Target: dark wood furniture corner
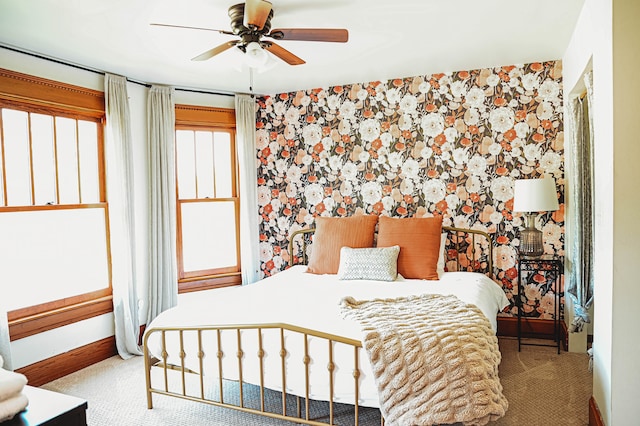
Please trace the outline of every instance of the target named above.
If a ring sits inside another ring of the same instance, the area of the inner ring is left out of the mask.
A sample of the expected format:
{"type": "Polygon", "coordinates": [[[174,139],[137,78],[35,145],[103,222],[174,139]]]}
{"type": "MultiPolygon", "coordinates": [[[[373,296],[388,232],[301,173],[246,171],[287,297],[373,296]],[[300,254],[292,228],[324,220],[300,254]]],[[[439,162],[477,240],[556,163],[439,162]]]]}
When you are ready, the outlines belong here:
{"type": "Polygon", "coordinates": [[[87,426],[86,417],[87,401],[80,398],[26,385],[23,392],[29,400],[29,404],[26,410],[16,415],[13,419],[6,422],[0,423],[3,426],[87,426]]]}
{"type": "Polygon", "coordinates": [[[560,353],[561,331],[561,325],[560,298],[563,293],[559,291],[561,284],[561,276],[563,268],[563,263],[560,257],[552,255],[543,255],[535,258],[523,257],[518,258],[518,294],[516,299],[518,308],[517,325],[518,351],[520,351],[522,345],[549,346],[556,346],[558,355],[560,353]],[[554,344],[550,345],[538,343],[527,342],[523,342],[522,338],[531,336],[523,336],[522,327],[522,322],[527,321],[527,317],[523,315],[522,306],[524,302],[524,293],[523,274],[527,275],[532,274],[539,274],[543,276],[545,281],[540,284],[541,290],[543,295],[550,291],[554,292],[553,334],[554,344]]]}

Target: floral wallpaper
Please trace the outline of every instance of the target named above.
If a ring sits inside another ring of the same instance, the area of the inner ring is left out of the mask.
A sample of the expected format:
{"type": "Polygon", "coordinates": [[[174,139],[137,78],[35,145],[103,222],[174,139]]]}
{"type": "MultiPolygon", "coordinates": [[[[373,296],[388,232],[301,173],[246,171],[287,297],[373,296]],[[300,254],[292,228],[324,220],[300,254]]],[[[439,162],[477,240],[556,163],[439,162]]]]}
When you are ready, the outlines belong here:
{"type": "MultiPolygon", "coordinates": [[[[544,231],[545,252],[564,256],[564,147],[561,61],[552,61],[404,78],[285,93],[258,98],[257,118],[258,196],[260,220],[260,249],[262,274],[268,276],[284,269],[291,255],[287,250],[288,236],[296,230],[313,226],[315,216],[346,216],[363,213],[403,217],[443,215],[445,225],[484,230],[494,237],[497,279],[513,304],[517,286],[516,252],[518,245],[518,230],[523,224],[522,214],[513,212],[513,181],[520,178],[555,177],[559,194],[560,210],[539,216],[538,227],[544,231]]],[[[559,289],[540,286],[541,276],[526,277],[523,314],[551,319],[553,308],[548,302],[559,289]]],[[[516,314],[513,305],[504,314],[516,314]]]]}

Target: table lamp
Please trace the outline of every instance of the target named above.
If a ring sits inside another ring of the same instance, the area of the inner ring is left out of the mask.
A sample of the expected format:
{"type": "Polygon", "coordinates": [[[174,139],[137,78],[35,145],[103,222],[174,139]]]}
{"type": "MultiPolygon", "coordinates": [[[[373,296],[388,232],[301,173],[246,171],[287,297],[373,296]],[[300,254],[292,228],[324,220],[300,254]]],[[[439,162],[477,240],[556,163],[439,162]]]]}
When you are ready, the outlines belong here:
{"type": "Polygon", "coordinates": [[[538,179],[520,179],[515,181],[514,194],[514,212],[525,212],[525,229],[520,232],[520,242],[519,251],[522,256],[535,258],[541,256],[544,252],[542,232],[535,227],[535,220],[538,212],[558,210],[559,207],[554,178],[542,178],[538,179]]]}

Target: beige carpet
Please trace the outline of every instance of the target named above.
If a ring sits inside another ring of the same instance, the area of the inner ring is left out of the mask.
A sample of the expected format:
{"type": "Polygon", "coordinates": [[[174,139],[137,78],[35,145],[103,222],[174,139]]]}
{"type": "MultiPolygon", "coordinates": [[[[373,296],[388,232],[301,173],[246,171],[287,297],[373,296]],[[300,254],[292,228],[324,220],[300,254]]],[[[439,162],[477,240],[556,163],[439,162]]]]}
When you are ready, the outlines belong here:
{"type": "MultiPolygon", "coordinates": [[[[146,407],[143,360],[139,357],[124,361],[116,356],[75,373],[47,384],[45,388],[81,397],[88,400],[88,422],[90,426],[103,426],[124,425],[147,426],[166,425],[217,426],[290,425],[290,423],[168,397],[154,395],[154,408],[150,411],[146,407]]],[[[506,416],[493,424],[503,425],[556,426],[588,425],[588,401],[592,392],[592,378],[588,370],[588,355],[562,352],[559,356],[551,347],[524,346],[521,352],[517,353],[517,340],[501,338],[500,343],[503,358],[500,368],[501,381],[510,406],[506,416]]],[[[368,409],[361,413],[361,425],[380,425],[379,410],[368,409]]],[[[348,425],[354,421],[340,415],[342,408],[337,406],[338,418],[337,424],[348,425]]],[[[325,407],[319,402],[310,413],[320,417],[325,407]]],[[[279,403],[279,394],[274,392],[267,397],[273,403],[279,403]]],[[[247,388],[248,395],[255,395],[251,389],[247,388]]]]}
{"type": "Polygon", "coordinates": [[[592,374],[588,371],[589,359],[587,354],[562,352],[558,355],[555,347],[523,346],[521,352],[517,352],[517,340],[500,338],[500,346],[503,357],[499,370],[504,393],[510,404],[506,416],[493,424],[502,426],[513,425],[548,426],[588,426],[588,403],[592,393],[592,374]]]}

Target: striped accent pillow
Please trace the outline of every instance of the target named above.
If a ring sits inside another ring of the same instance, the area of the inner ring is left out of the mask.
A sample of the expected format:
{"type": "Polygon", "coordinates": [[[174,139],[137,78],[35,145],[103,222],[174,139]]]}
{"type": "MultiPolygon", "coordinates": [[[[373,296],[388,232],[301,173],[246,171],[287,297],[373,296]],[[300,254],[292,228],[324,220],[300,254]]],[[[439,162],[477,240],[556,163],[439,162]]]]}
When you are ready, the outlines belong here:
{"type": "Polygon", "coordinates": [[[358,248],[342,247],[340,251],[340,262],[338,272],[338,278],[342,280],[365,280],[388,281],[395,281],[398,275],[397,268],[397,261],[400,248],[397,244],[396,246],[381,248],[358,248]]]}

